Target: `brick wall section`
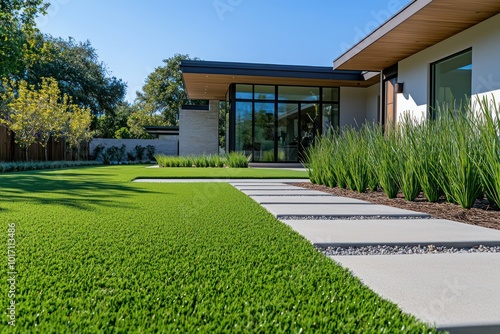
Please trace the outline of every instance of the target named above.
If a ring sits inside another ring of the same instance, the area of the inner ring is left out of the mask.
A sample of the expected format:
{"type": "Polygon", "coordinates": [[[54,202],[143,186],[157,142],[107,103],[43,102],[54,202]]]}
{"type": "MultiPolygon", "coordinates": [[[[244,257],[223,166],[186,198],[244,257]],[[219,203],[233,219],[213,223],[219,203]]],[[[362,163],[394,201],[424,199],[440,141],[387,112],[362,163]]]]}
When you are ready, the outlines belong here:
{"type": "Polygon", "coordinates": [[[181,109],[180,114],[179,156],[210,154],[218,154],[218,125],[219,101],[210,101],[210,106],[209,111],[203,110],[187,110],[181,109]]]}

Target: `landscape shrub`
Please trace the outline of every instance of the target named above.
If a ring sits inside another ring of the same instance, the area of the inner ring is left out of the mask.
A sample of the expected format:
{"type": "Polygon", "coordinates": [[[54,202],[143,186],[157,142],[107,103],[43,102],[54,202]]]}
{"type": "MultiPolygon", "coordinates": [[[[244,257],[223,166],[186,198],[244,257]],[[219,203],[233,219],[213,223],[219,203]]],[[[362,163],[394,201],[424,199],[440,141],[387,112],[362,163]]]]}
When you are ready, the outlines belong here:
{"type": "Polygon", "coordinates": [[[36,170],[42,170],[55,169],[76,167],[85,166],[91,166],[102,165],[102,162],[98,161],[50,161],[48,162],[44,161],[42,162],[0,162],[0,173],[17,172],[36,170]]]}
{"type": "Polygon", "coordinates": [[[91,156],[92,161],[93,160],[96,160],[100,158],[101,158],[101,154],[105,148],[104,145],[100,144],[95,147],[91,156]]]}
{"type": "Polygon", "coordinates": [[[147,158],[149,161],[153,161],[154,159],[156,149],[155,146],[151,145],[147,145],[146,148],[146,152],[147,158]]]}
{"type": "Polygon", "coordinates": [[[134,151],[135,151],[135,155],[138,161],[142,161],[144,156],[144,153],[146,149],[146,147],[144,147],[141,145],[136,145],[134,151]]]}
{"type": "Polygon", "coordinates": [[[222,168],[226,166],[232,168],[244,168],[248,167],[248,159],[244,154],[233,152],[225,156],[215,155],[185,156],[187,157],[169,156],[158,154],[154,156],[160,167],[188,167],[209,168],[207,167],[216,168],[222,168]]]}

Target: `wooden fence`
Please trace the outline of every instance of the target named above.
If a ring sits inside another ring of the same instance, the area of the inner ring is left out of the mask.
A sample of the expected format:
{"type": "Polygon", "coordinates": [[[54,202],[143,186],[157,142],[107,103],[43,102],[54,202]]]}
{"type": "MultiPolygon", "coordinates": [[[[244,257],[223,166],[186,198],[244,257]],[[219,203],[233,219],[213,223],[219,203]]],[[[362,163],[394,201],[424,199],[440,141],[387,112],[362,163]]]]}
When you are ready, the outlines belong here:
{"type": "MultiPolygon", "coordinates": [[[[15,143],[15,135],[4,126],[0,124],[0,161],[8,162],[15,161],[25,161],[25,154],[18,144],[15,143]]],[[[77,156],[76,152],[71,152],[67,148],[67,146],[64,140],[55,140],[53,139],[49,141],[48,148],[48,161],[77,160],[77,156]]],[[[28,150],[29,161],[45,161],[45,155],[44,148],[38,144],[33,144],[28,150]]],[[[84,159],[88,159],[88,144],[83,144],[81,150],[84,159]]]]}

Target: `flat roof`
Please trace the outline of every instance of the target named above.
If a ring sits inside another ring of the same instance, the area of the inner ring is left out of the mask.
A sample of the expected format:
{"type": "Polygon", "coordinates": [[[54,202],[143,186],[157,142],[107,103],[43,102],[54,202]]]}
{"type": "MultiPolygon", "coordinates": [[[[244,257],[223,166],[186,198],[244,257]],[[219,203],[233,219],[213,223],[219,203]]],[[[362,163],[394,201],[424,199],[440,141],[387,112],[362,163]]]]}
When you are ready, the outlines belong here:
{"type": "Polygon", "coordinates": [[[181,64],[182,77],[188,97],[195,100],[224,100],[230,83],[251,84],[286,85],[307,86],[328,86],[367,87],[378,83],[378,77],[359,71],[334,70],[330,67],[304,66],[281,65],[248,63],[183,60],[181,64]]]}
{"type": "Polygon", "coordinates": [[[338,70],[360,70],[381,71],[412,55],[455,35],[500,13],[500,0],[415,0],[402,10],[334,61],[333,69],[338,70]]]}
{"type": "Polygon", "coordinates": [[[146,132],[150,134],[151,135],[178,135],[179,133],[179,127],[177,126],[147,126],[143,128],[145,128],[146,132]]]}

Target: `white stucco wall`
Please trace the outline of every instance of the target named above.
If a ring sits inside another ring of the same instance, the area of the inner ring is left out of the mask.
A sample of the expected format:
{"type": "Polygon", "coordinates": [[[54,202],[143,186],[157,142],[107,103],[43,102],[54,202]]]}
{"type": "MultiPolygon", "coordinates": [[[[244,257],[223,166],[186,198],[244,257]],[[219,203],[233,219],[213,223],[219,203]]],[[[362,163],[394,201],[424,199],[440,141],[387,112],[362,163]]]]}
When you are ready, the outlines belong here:
{"type": "Polygon", "coordinates": [[[379,84],[377,84],[368,88],[342,87],[340,89],[340,126],[352,126],[358,128],[366,122],[376,122],[377,118],[377,104],[379,92],[379,84]]]}
{"type": "Polygon", "coordinates": [[[181,109],[180,113],[179,128],[179,155],[181,156],[211,154],[218,154],[218,128],[219,106],[219,101],[210,101],[210,110],[187,110],[181,109]]]}
{"type": "Polygon", "coordinates": [[[367,121],[377,122],[378,118],[380,99],[379,101],[380,91],[380,84],[377,84],[370,87],[366,88],[365,97],[365,103],[366,117],[367,121]]]}
{"type": "Polygon", "coordinates": [[[398,72],[398,81],[405,85],[403,94],[398,94],[397,102],[398,118],[404,112],[408,111],[418,118],[427,116],[430,88],[430,64],[449,56],[472,47],[472,88],[473,100],[476,96],[487,95],[489,99],[494,94],[496,101],[500,103],[500,68],[498,59],[500,54],[500,14],[469,29],[412,56],[400,62],[398,72]]]}

